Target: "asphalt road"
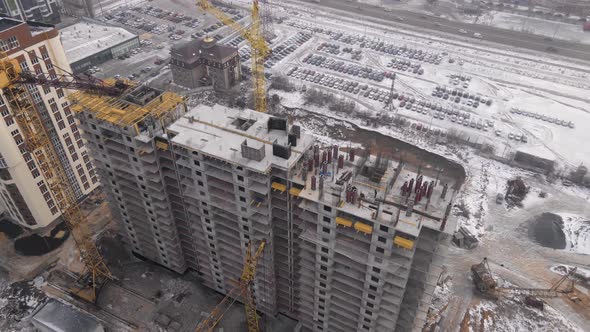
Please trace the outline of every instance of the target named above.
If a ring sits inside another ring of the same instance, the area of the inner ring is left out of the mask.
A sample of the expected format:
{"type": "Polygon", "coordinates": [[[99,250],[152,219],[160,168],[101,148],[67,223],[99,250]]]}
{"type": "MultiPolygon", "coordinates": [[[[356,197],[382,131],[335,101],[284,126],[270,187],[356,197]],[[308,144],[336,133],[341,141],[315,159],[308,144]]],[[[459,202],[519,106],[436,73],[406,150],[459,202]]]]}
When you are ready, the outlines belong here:
{"type": "MultiPolygon", "coordinates": [[[[529,34],[527,33],[474,24],[450,21],[444,18],[433,16],[402,10],[393,9],[387,12],[382,8],[371,5],[360,5],[355,2],[350,2],[343,0],[321,0],[319,5],[331,8],[342,10],[369,17],[391,21],[397,23],[405,24],[449,34],[454,34],[465,38],[469,36],[475,40],[476,39],[472,37],[474,33],[479,33],[483,36],[483,40],[519,48],[550,53],[583,60],[590,61],[590,45],[561,40],[546,40],[547,37],[529,34]],[[556,50],[553,52],[548,52],[548,47],[552,47],[556,50]],[[468,34],[459,33],[460,29],[466,30],[468,34]]],[[[317,3],[311,0],[300,0],[311,3],[318,5],[317,3]]]]}

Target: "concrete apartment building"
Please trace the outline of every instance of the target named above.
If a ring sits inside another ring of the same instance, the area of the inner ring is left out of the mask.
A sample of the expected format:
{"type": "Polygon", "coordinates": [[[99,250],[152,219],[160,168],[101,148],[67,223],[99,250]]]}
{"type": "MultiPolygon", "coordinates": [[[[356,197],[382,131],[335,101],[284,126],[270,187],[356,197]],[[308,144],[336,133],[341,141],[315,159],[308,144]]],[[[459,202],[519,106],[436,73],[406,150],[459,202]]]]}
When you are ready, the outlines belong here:
{"type": "Polygon", "coordinates": [[[57,0],[0,0],[0,14],[20,20],[25,21],[33,21],[54,24],[61,22],[57,0]]]}
{"type": "MultiPolygon", "coordinates": [[[[0,96],[0,180],[0,199],[4,206],[4,213],[14,221],[28,228],[39,228],[47,226],[56,221],[60,214],[44,178],[35,162],[25,147],[22,130],[13,118],[12,106],[2,90],[0,96]]],[[[42,117],[64,169],[77,197],[81,198],[97,187],[99,183],[83,141],[76,121],[66,98],[67,90],[28,85],[26,87],[42,117]]],[[[24,22],[8,18],[0,18],[0,47],[9,57],[18,59],[22,70],[46,75],[52,78],[61,73],[60,67],[69,71],[69,65],[59,38],[59,33],[53,26],[40,23],[24,22]]]]}
{"type": "Polygon", "coordinates": [[[174,45],[171,51],[171,59],[170,64],[174,82],[182,86],[193,89],[203,86],[211,85],[217,90],[228,90],[238,83],[241,77],[241,66],[237,48],[218,44],[216,40],[210,37],[204,37],[206,38],[194,40],[180,45],[174,45]]]}
{"type": "MultiPolygon", "coordinates": [[[[123,237],[133,252],[180,273],[195,269],[204,285],[223,293],[229,292],[240,275],[246,247],[251,240],[256,247],[263,239],[267,245],[259,262],[254,286],[257,308],[268,315],[282,313],[299,320],[303,331],[421,331],[455,222],[448,218],[454,191],[449,188],[458,185],[444,175],[390,160],[380,155],[372,156],[360,149],[318,145],[312,136],[286,120],[248,110],[236,110],[217,105],[213,107],[200,106],[189,111],[176,109],[159,121],[145,121],[133,127],[115,126],[106,113],[102,119],[87,108],[77,110],[114,211],[121,221],[123,237]]],[[[133,93],[158,100],[158,92],[145,87],[133,93]]]]}

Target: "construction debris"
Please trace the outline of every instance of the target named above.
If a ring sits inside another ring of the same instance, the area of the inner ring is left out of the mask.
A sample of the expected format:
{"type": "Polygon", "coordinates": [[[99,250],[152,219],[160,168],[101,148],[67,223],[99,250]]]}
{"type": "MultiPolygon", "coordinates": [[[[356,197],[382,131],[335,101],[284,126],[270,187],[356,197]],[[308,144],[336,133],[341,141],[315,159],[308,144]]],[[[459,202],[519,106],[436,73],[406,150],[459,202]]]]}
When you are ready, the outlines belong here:
{"type": "Polygon", "coordinates": [[[472,249],[478,246],[479,240],[466,228],[462,226],[461,226],[457,232],[453,235],[453,243],[459,247],[468,249],[472,249]]]}

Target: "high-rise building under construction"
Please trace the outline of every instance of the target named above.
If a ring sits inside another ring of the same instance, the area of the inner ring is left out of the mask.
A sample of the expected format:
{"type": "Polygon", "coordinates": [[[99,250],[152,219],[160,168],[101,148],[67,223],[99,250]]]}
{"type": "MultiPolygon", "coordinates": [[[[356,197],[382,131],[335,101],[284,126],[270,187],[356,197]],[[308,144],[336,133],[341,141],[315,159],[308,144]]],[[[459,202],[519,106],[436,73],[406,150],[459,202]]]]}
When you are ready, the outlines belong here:
{"type": "MultiPolygon", "coordinates": [[[[283,119],[247,110],[228,109],[222,106],[199,106],[189,111],[178,107],[154,121],[147,118],[138,123],[122,124],[123,114],[96,113],[97,107],[78,105],[76,109],[95,157],[111,203],[121,222],[123,236],[133,252],[180,273],[190,269],[195,270],[205,285],[222,293],[230,292],[239,276],[248,242],[267,241],[264,253],[259,260],[254,289],[257,308],[266,314],[282,313],[299,320],[305,331],[419,331],[423,325],[453,226],[453,219],[448,219],[454,182],[428,168],[421,170],[357,148],[319,144],[309,133],[283,119]]],[[[129,102],[146,103],[163,97],[158,91],[145,87],[137,90],[135,97],[125,97],[129,102]]]]}

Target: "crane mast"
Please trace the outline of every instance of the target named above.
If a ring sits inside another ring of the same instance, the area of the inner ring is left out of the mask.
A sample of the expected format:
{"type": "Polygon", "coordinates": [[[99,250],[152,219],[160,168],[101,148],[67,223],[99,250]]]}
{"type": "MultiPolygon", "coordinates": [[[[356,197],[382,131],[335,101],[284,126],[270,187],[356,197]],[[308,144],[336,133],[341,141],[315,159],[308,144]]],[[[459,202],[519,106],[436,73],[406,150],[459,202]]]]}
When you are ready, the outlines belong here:
{"type": "Polygon", "coordinates": [[[21,68],[17,60],[8,58],[7,54],[0,51],[0,86],[9,105],[14,119],[22,133],[26,149],[38,166],[47,183],[48,189],[54,199],[63,219],[68,227],[77,246],[86,269],[91,278],[91,288],[83,288],[77,291],[76,295],[90,302],[94,302],[96,298],[96,287],[102,281],[113,278],[92,238],[86,223],[86,218],[78,203],[74,192],[68,180],[63,166],[51,141],[49,133],[43,122],[40,114],[27,88],[23,83],[38,84],[29,77],[28,81],[24,82],[21,68]]]}
{"type": "Polygon", "coordinates": [[[267,109],[264,69],[264,61],[271,51],[263,35],[262,28],[259,5],[258,0],[254,0],[252,5],[251,16],[252,22],[250,28],[244,27],[228,16],[223,12],[212,5],[209,0],[199,0],[198,5],[202,10],[211,14],[223,23],[239,33],[244,39],[248,41],[251,47],[252,70],[254,90],[255,106],[255,110],[259,112],[266,113],[267,109]]]}
{"type": "Polygon", "coordinates": [[[231,289],[224,298],[212,311],[209,316],[198,325],[196,331],[199,332],[212,332],[216,325],[220,322],[224,315],[241,295],[243,299],[245,310],[247,323],[249,332],[258,332],[259,328],[255,302],[253,297],[252,286],[256,272],[256,268],[259,257],[262,255],[266,242],[263,240],[254,254],[252,254],[252,243],[250,242],[247,248],[242,273],[238,285],[231,289]]]}

